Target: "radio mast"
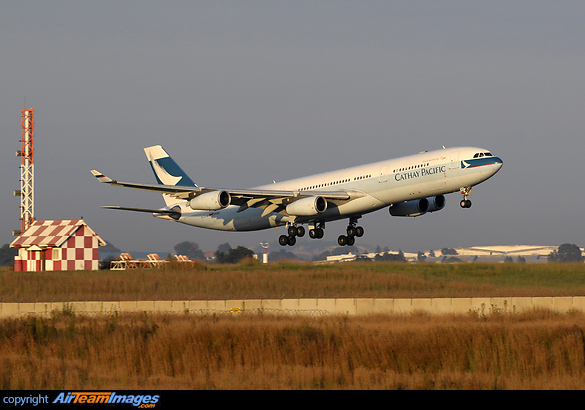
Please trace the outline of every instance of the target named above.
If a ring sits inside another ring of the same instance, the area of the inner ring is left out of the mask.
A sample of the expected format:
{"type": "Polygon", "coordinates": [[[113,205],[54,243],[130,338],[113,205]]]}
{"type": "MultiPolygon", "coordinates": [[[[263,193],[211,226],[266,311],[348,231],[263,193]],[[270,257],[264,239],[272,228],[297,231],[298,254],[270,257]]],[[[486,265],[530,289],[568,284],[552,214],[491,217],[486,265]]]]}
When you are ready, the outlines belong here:
{"type": "Polygon", "coordinates": [[[23,232],[34,222],[34,110],[21,110],[21,150],[15,153],[21,158],[21,163],[20,167],[21,171],[21,187],[20,191],[15,191],[14,194],[21,197],[20,212],[21,226],[21,230],[18,234],[23,232]]]}

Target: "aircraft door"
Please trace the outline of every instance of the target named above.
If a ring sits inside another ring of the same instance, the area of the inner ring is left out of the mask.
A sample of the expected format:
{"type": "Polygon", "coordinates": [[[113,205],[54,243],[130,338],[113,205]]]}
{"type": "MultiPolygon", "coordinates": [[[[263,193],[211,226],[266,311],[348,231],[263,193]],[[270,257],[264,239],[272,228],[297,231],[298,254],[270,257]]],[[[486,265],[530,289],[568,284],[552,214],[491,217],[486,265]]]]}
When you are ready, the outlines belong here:
{"type": "Polygon", "coordinates": [[[449,167],[450,169],[454,169],[459,168],[459,156],[460,152],[459,151],[455,151],[451,153],[449,167]]]}
{"type": "Polygon", "coordinates": [[[389,165],[382,165],[380,169],[379,182],[382,183],[387,181],[388,177],[388,175],[389,165]]]}

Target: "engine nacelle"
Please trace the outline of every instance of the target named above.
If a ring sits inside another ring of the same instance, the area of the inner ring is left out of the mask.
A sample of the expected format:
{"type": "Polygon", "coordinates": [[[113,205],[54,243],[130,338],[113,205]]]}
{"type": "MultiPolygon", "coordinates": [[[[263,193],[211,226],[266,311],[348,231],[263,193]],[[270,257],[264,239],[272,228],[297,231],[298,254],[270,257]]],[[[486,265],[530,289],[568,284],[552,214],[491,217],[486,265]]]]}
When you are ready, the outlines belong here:
{"type": "Polygon", "coordinates": [[[429,201],[425,198],[421,198],[423,199],[412,200],[394,204],[389,208],[389,211],[392,216],[403,216],[414,217],[419,216],[424,214],[428,211],[429,207],[429,201]]]}
{"type": "Polygon", "coordinates": [[[312,197],[304,198],[293,202],[286,207],[286,211],[289,215],[296,216],[310,216],[319,214],[324,212],[327,208],[327,200],[320,196],[314,196],[312,197]]]}
{"type": "Polygon", "coordinates": [[[222,209],[228,206],[231,201],[231,197],[227,191],[213,191],[194,197],[189,201],[189,205],[192,209],[197,210],[217,210],[222,209]]]}
{"type": "Polygon", "coordinates": [[[414,217],[422,215],[428,212],[433,212],[438,211],[444,208],[446,201],[444,195],[437,195],[437,196],[408,201],[392,205],[389,209],[390,214],[393,216],[401,216],[414,217]]]}
{"type": "Polygon", "coordinates": [[[429,206],[427,212],[433,212],[438,211],[444,208],[445,206],[446,201],[444,195],[438,195],[434,197],[428,197],[427,199],[429,202],[429,206]]]}

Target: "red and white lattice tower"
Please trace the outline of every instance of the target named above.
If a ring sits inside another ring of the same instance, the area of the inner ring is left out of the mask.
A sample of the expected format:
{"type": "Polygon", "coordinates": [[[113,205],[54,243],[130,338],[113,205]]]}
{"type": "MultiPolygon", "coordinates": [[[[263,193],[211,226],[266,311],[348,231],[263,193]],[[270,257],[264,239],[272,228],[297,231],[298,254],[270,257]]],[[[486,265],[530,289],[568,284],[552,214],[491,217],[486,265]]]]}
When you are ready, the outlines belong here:
{"type": "Polygon", "coordinates": [[[21,202],[20,208],[21,232],[23,232],[34,222],[34,110],[21,110],[21,150],[16,153],[21,159],[21,188],[20,192],[21,202]]]}

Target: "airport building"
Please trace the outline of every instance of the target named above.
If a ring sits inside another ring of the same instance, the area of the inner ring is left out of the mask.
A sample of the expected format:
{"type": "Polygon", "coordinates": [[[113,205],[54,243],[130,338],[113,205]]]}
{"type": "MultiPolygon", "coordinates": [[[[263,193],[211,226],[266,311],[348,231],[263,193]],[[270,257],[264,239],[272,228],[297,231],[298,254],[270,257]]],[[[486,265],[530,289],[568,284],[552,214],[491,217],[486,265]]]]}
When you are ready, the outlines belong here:
{"type": "MultiPolygon", "coordinates": [[[[441,250],[436,250],[424,252],[420,256],[419,253],[404,252],[403,255],[407,262],[416,262],[422,260],[429,262],[443,263],[456,262],[504,262],[511,261],[515,262],[519,261],[533,263],[539,263],[548,262],[548,255],[552,252],[557,251],[558,246],[522,245],[503,246],[498,245],[494,246],[483,246],[465,247],[452,249],[453,253],[443,254],[441,250]]],[[[340,262],[356,260],[358,257],[374,259],[378,253],[365,253],[361,255],[351,253],[343,255],[327,256],[327,262],[340,262]]],[[[398,254],[398,251],[390,251],[389,254],[398,254]]],[[[581,252],[585,252],[582,247],[581,252]]]]}
{"type": "Polygon", "coordinates": [[[19,249],[19,254],[15,258],[15,271],[51,271],[74,270],[97,270],[99,265],[98,246],[105,246],[106,242],[102,239],[82,220],[57,220],[35,221],[10,244],[10,246],[19,249]]]}

